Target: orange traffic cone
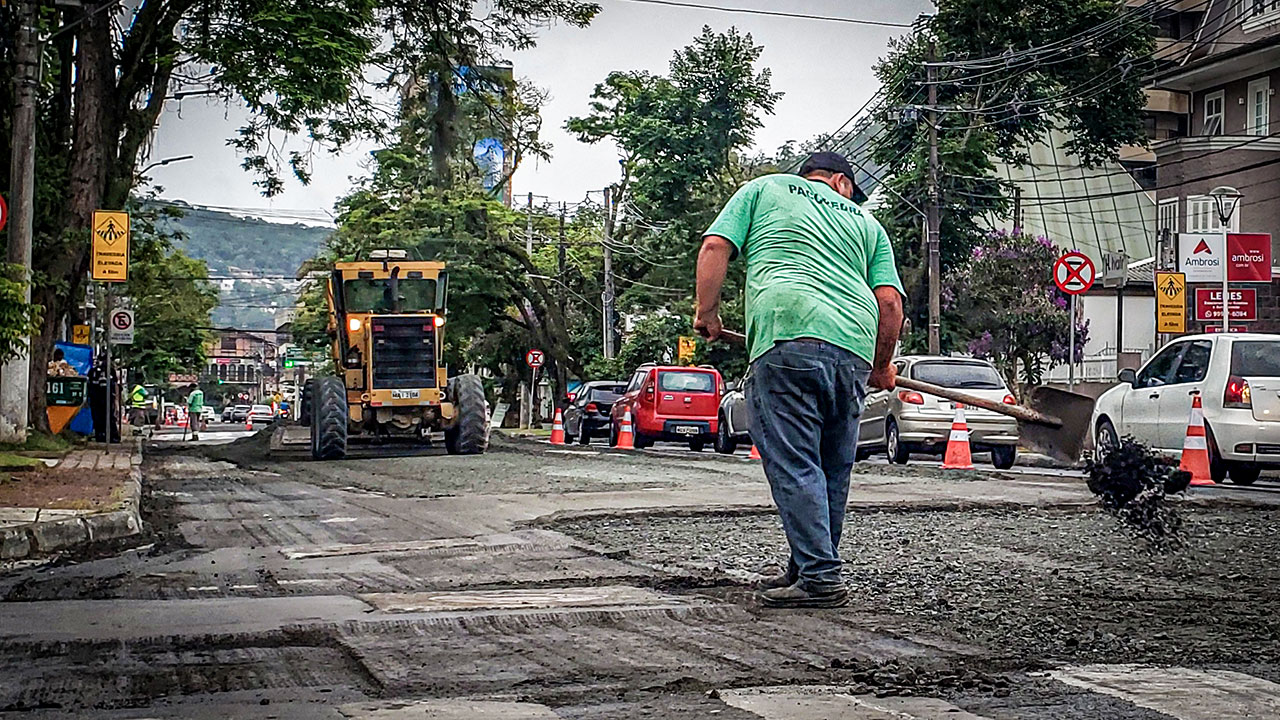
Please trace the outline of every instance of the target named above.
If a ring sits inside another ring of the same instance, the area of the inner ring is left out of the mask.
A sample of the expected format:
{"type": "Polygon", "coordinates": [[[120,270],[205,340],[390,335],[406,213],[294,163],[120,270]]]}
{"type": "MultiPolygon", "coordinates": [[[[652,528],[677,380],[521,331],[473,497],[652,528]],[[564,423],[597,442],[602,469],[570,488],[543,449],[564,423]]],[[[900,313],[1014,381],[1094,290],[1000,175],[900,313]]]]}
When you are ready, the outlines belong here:
{"type": "Polygon", "coordinates": [[[1197,393],[1193,399],[1179,469],[1190,473],[1192,477],[1189,485],[1198,486],[1215,485],[1210,470],[1201,398],[1197,393]]]}
{"type": "Polygon", "coordinates": [[[971,457],[969,438],[969,432],[964,414],[964,406],[958,403],[954,406],[956,411],[945,454],[944,461],[942,467],[946,469],[961,469],[970,470],[974,469],[971,457]]]}
{"type": "Polygon", "coordinates": [[[624,411],[624,415],[620,425],[618,436],[618,441],[615,447],[619,449],[634,449],[634,438],[631,413],[629,408],[624,411]]]}
{"type": "Polygon", "coordinates": [[[749,455],[750,459],[763,459],[759,451],[757,446],[753,444],[751,447],[749,455]]]}
{"type": "Polygon", "coordinates": [[[246,415],[245,430],[248,431],[253,431],[253,424],[251,415],[246,415]]]}
{"type": "Polygon", "coordinates": [[[554,418],[553,427],[550,438],[550,443],[554,445],[565,445],[565,436],[562,413],[561,409],[557,408],[554,418]]]}

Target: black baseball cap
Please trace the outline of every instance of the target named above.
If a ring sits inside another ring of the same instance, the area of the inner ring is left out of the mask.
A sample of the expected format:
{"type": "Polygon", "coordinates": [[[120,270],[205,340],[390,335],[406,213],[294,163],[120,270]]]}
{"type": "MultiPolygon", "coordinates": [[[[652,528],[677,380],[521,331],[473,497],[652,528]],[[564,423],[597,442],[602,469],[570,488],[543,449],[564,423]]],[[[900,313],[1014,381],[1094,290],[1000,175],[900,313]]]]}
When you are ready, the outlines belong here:
{"type": "Polygon", "coordinates": [[[808,175],[814,171],[820,170],[843,174],[853,183],[853,195],[852,199],[855,203],[862,204],[869,198],[857,184],[852,166],[844,156],[835,152],[823,151],[811,154],[802,165],[798,174],[803,177],[808,175]]]}

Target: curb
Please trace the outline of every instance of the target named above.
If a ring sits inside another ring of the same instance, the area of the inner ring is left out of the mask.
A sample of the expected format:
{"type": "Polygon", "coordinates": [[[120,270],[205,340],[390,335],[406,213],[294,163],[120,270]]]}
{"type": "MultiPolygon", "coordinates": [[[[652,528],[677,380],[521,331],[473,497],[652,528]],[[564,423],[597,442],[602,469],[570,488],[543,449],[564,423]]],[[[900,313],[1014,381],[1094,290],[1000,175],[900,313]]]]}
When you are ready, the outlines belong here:
{"type": "Polygon", "coordinates": [[[89,544],[127,537],[141,533],[142,441],[138,440],[131,455],[129,474],[124,484],[120,509],[82,517],[40,522],[0,529],[0,561],[20,560],[75,549],[89,544]]]}

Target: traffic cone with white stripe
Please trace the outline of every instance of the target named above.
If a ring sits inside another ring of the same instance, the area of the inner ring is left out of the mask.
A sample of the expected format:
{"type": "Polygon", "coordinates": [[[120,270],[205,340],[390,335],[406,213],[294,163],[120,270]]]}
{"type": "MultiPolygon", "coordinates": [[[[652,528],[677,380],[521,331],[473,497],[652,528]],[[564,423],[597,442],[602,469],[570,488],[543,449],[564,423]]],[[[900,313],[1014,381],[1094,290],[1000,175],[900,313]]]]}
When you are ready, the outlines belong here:
{"type": "Polygon", "coordinates": [[[253,423],[251,414],[246,414],[245,431],[253,431],[253,423]]]}
{"type": "Polygon", "coordinates": [[[956,403],[955,408],[955,415],[950,433],[942,467],[946,469],[958,469],[971,470],[975,467],[972,462],[969,438],[969,434],[962,404],[956,403]]]}
{"type": "Polygon", "coordinates": [[[1211,476],[1201,397],[1197,394],[1193,398],[1179,469],[1192,474],[1190,485],[1197,486],[1216,485],[1211,476]]]}
{"type": "Polygon", "coordinates": [[[554,445],[565,445],[565,434],[563,422],[563,418],[561,409],[557,408],[555,413],[553,427],[550,438],[550,443],[554,445]]]}
{"type": "Polygon", "coordinates": [[[629,407],[624,412],[623,418],[620,424],[618,436],[618,441],[615,447],[619,449],[634,449],[634,436],[632,424],[632,417],[629,407]]]}

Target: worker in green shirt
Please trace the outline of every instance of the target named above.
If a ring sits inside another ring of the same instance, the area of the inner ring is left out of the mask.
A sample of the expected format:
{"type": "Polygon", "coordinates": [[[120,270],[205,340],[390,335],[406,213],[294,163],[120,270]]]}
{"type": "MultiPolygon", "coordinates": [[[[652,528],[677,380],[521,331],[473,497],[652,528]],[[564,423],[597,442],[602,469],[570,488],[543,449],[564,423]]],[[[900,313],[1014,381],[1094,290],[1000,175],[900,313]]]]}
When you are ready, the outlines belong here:
{"type": "Polygon", "coordinates": [[[130,424],[135,428],[141,428],[147,424],[146,411],[148,394],[146,388],[141,384],[135,384],[130,394],[130,424]]]}
{"type": "Polygon", "coordinates": [[[751,438],[759,450],[791,551],[787,571],[760,582],[762,604],[772,607],[839,607],[848,601],[838,552],[864,400],[870,389],[893,389],[896,374],[891,362],[902,324],[902,288],[889,239],[881,224],[855,202],[865,200],[847,160],[837,153],[821,152],[808,157],[798,175],[774,174],[754,179],[736,192],[704,235],[697,265],[697,315],[694,329],[712,341],[721,334],[720,296],[729,261],[740,256],[746,261],[746,331],[751,367],[746,386],[751,438]]]}
{"type": "Polygon", "coordinates": [[[191,391],[187,398],[188,424],[192,431],[192,440],[199,440],[198,432],[203,428],[202,412],[204,405],[204,392],[197,387],[191,391]]]}

